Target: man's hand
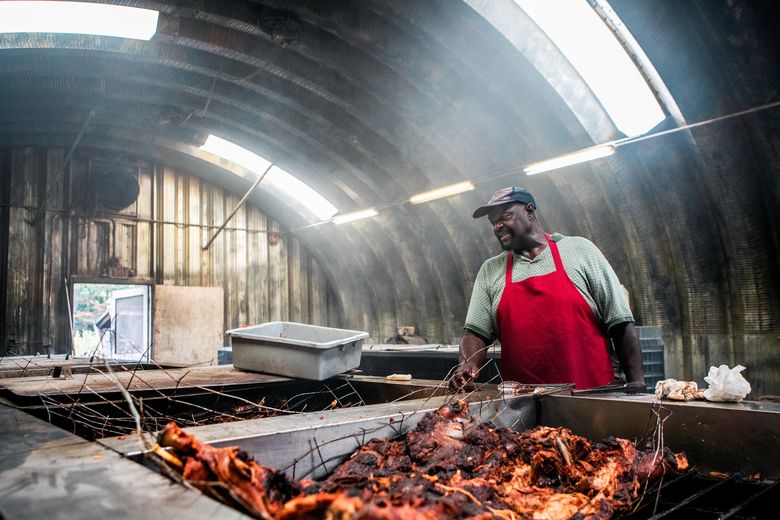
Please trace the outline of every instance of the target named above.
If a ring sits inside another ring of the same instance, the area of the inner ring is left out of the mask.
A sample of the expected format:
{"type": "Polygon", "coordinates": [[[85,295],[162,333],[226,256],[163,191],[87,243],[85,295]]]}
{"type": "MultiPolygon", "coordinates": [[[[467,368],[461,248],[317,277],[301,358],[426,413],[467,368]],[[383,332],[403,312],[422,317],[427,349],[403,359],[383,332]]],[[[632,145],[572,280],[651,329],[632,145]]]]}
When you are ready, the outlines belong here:
{"type": "Polygon", "coordinates": [[[479,372],[478,368],[470,363],[466,363],[464,362],[457,366],[449,382],[450,391],[459,393],[461,392],[472,391],[475,389],[474,380],[477,376],[479,372]]]}
{"type": "Polygon", "coordinates": [[[479,373],[479,367],[485,364],[487,353],[487,341],[467,330],[461,340],[460,347],[459,358],[462,362],[456,367],[452,376],[449,382],[449,387],[452,392],[460,392],[471,391],[475,388],[473,382],[479,373]]]}
{"type": "Polygon", "coordinates": [[[625,384],[622,391],[628,394],[634,394],[645,393],[647,392],[646,385],[644,381],[633,381],[625,384]]]}
{"type": "Polygon", "coordinates": [[[644,377],[640,344],[634,323],[630,322],[626,322],[614,326],[610,329],[609,334],[612,340],[619,360],[628,381],[623,391],[627,393],[641,393],[646,392],[644,377]]]}

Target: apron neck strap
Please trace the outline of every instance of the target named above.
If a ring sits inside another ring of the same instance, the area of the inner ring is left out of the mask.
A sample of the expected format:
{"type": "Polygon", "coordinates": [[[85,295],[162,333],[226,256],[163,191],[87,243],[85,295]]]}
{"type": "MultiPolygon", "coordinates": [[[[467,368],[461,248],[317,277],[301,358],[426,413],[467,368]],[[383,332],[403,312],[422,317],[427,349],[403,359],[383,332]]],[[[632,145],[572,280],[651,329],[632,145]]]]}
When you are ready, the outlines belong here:
{"type": "Polygon", "coordinates": [[[563,268],[562,262],[557,244],[556,242],[550,239],[550,235],[546,235],[548,242],[548,247],[550,248],[553,258],[556,270],[557,271],[562,273],[565,272],[563,268]]]}
{"type": "Polygon", "coordinates": [[[505,276],[505,284],[508,285],[512,283],[512,278],[513,256],[513,252],[510,250],[508,253],[507,266],[505,276]]]}

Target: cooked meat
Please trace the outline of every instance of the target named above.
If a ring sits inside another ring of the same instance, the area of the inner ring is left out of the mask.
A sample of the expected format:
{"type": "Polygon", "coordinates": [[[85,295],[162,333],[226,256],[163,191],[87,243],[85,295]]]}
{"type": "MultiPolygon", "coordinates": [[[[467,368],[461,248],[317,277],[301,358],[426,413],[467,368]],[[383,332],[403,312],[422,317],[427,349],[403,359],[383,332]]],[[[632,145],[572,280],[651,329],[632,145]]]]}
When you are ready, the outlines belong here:
{"type": "Polygon", "coordinates": [[[276,518],[283,520],[321,519],[326,518],[335,520],[352,518],[355,514],[363,508],[363,502],[359,498],[347,496],[343,491],[337,494],[323,493],[297,497],[287,502],[279,512],[276,518]]]}
{"type": "Polygon", "coordinates": [[[626,439],[613,438],[595,444],[565,428],[538,427],[521,433],[469,418],[466,402],[456,401],[422,418],[417,427],[399,440],[373,439],[359,449],[324,480],[297,483],[240,455],[237,448],[209,448],[171,424],[160,437],[160,444],[171,447],[174,455],[185,462],[177,465],[169,453],[163,458],[189,480],[220,481],[224,486],[194,484],[228,503],[231,498],[245,510],[260,518],[299,519],[441,519],[446,518],[567,519],[571,518],[606,519],[618,512],[627,511],[637,498],[642,483],[666,473],[675,473],[687,469],[686,456],[666,451],[657,453],[640,451],[626,439]],[[229,496],[215,491],[224,487],[232,491],[229,496]]]}
{"type": "Polygon", "coordinates": [[[655,394],[657,399],[665,399],[681,401],[687,401],[696,399],[700,400],[704,400],[704,390],[698,388],[697,382],[691,381],[680,381],[673,379],[666,379],[656,383],[655,394]]]}
{"type": "Polygon", "coordinates": [[[300,494],[300,486],[289,478],[282,472],[260,466],[237,447],[214,448],[199,441],[194,437],[183,431],[174,423],[170,423],[160,435],[158,441],[161,446],[171,448],[173,455],[183,461],[182,477],[209,495],[226,502],[236,504],[242,509],[259,518],[268,519],[274,518],[285,502],[300,494]]]}

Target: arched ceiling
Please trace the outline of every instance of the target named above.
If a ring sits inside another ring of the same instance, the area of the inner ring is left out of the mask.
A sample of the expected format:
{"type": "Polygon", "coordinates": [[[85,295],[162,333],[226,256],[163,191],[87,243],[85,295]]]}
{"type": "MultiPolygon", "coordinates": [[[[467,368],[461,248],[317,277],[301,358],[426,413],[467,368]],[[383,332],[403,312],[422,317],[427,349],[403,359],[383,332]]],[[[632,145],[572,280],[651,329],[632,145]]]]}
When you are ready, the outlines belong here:
{"type": "MultiPolygon", "coordinates": [[[[248,171],[216,161],[198,148],[209,133],[222,136],[267,158],[318,190],[343,213],[374,206],[386,207],[376,218],[351,224],[307,227],[307,221],[261,189],[253,200],[304,242],[323,266],[337,292],[343,325],[370,331],[377,341],[394,334],[398,325],[416,325],[429,340],[451,342],[460,334],[474,276],[482,262],[499,251],[484,221],[473,221],[470,213],[496,189],[509,184],[524,185],[536,193],[546,229],[587,236],[600,245],[631,292],[638,319],[646,324],[663,324],[689,334],[732,334],[735,330],[763,332],[779,324],[778,292],[778,110],[771,110],[623,148],[611,158],[545,175],[525,177],[519,166],[620,136],[585,86],[573,76],[566,96],[552,88],[537,67],[540,62],[567,65],[545,45],[519,47],[496,28],[496,12],[517,8],[510,0],[456,2],[443,0],[265,1],[137,1],[111,2],[161,11],[157,34],[149,42],[79,35],[0,34],[0,146],[40,144],[69,147],[84,127],[79,149],[144,158],[171,164],[242,193],[253,181],[248,171]],[[467,179],[481,179],[475,191],[418,206],[398,202],[416,193],[467,179]]],[[[772,23],[778,8],[745,1],[649,2],[617,0],[610,3],[647,53],[687,121],[695,122],[778,100],[778,56],[772,23]]],[[[512,35],[532,43],[539,38],[530,24],[512,35]]],[[[658,129],[675,127],[670,117],[658,129]]]]}

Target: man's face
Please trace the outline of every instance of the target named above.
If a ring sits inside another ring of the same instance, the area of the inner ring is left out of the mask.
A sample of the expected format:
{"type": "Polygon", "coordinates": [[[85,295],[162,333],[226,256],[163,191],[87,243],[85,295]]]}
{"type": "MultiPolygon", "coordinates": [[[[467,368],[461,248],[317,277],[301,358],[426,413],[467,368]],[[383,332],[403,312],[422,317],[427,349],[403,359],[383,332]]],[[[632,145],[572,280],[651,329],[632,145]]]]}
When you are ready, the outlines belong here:
{"type": "Polygon", "coordinates": [[[509,204],[497,207],[488,213],[488,218],[493,227],[494,234],[498,239],[501,245],[504,250],[519,249],[527,240],[527,238],[531,231],[531,223],[528,217],[527,205],[519,203],[511,203],[509,204]]]}

